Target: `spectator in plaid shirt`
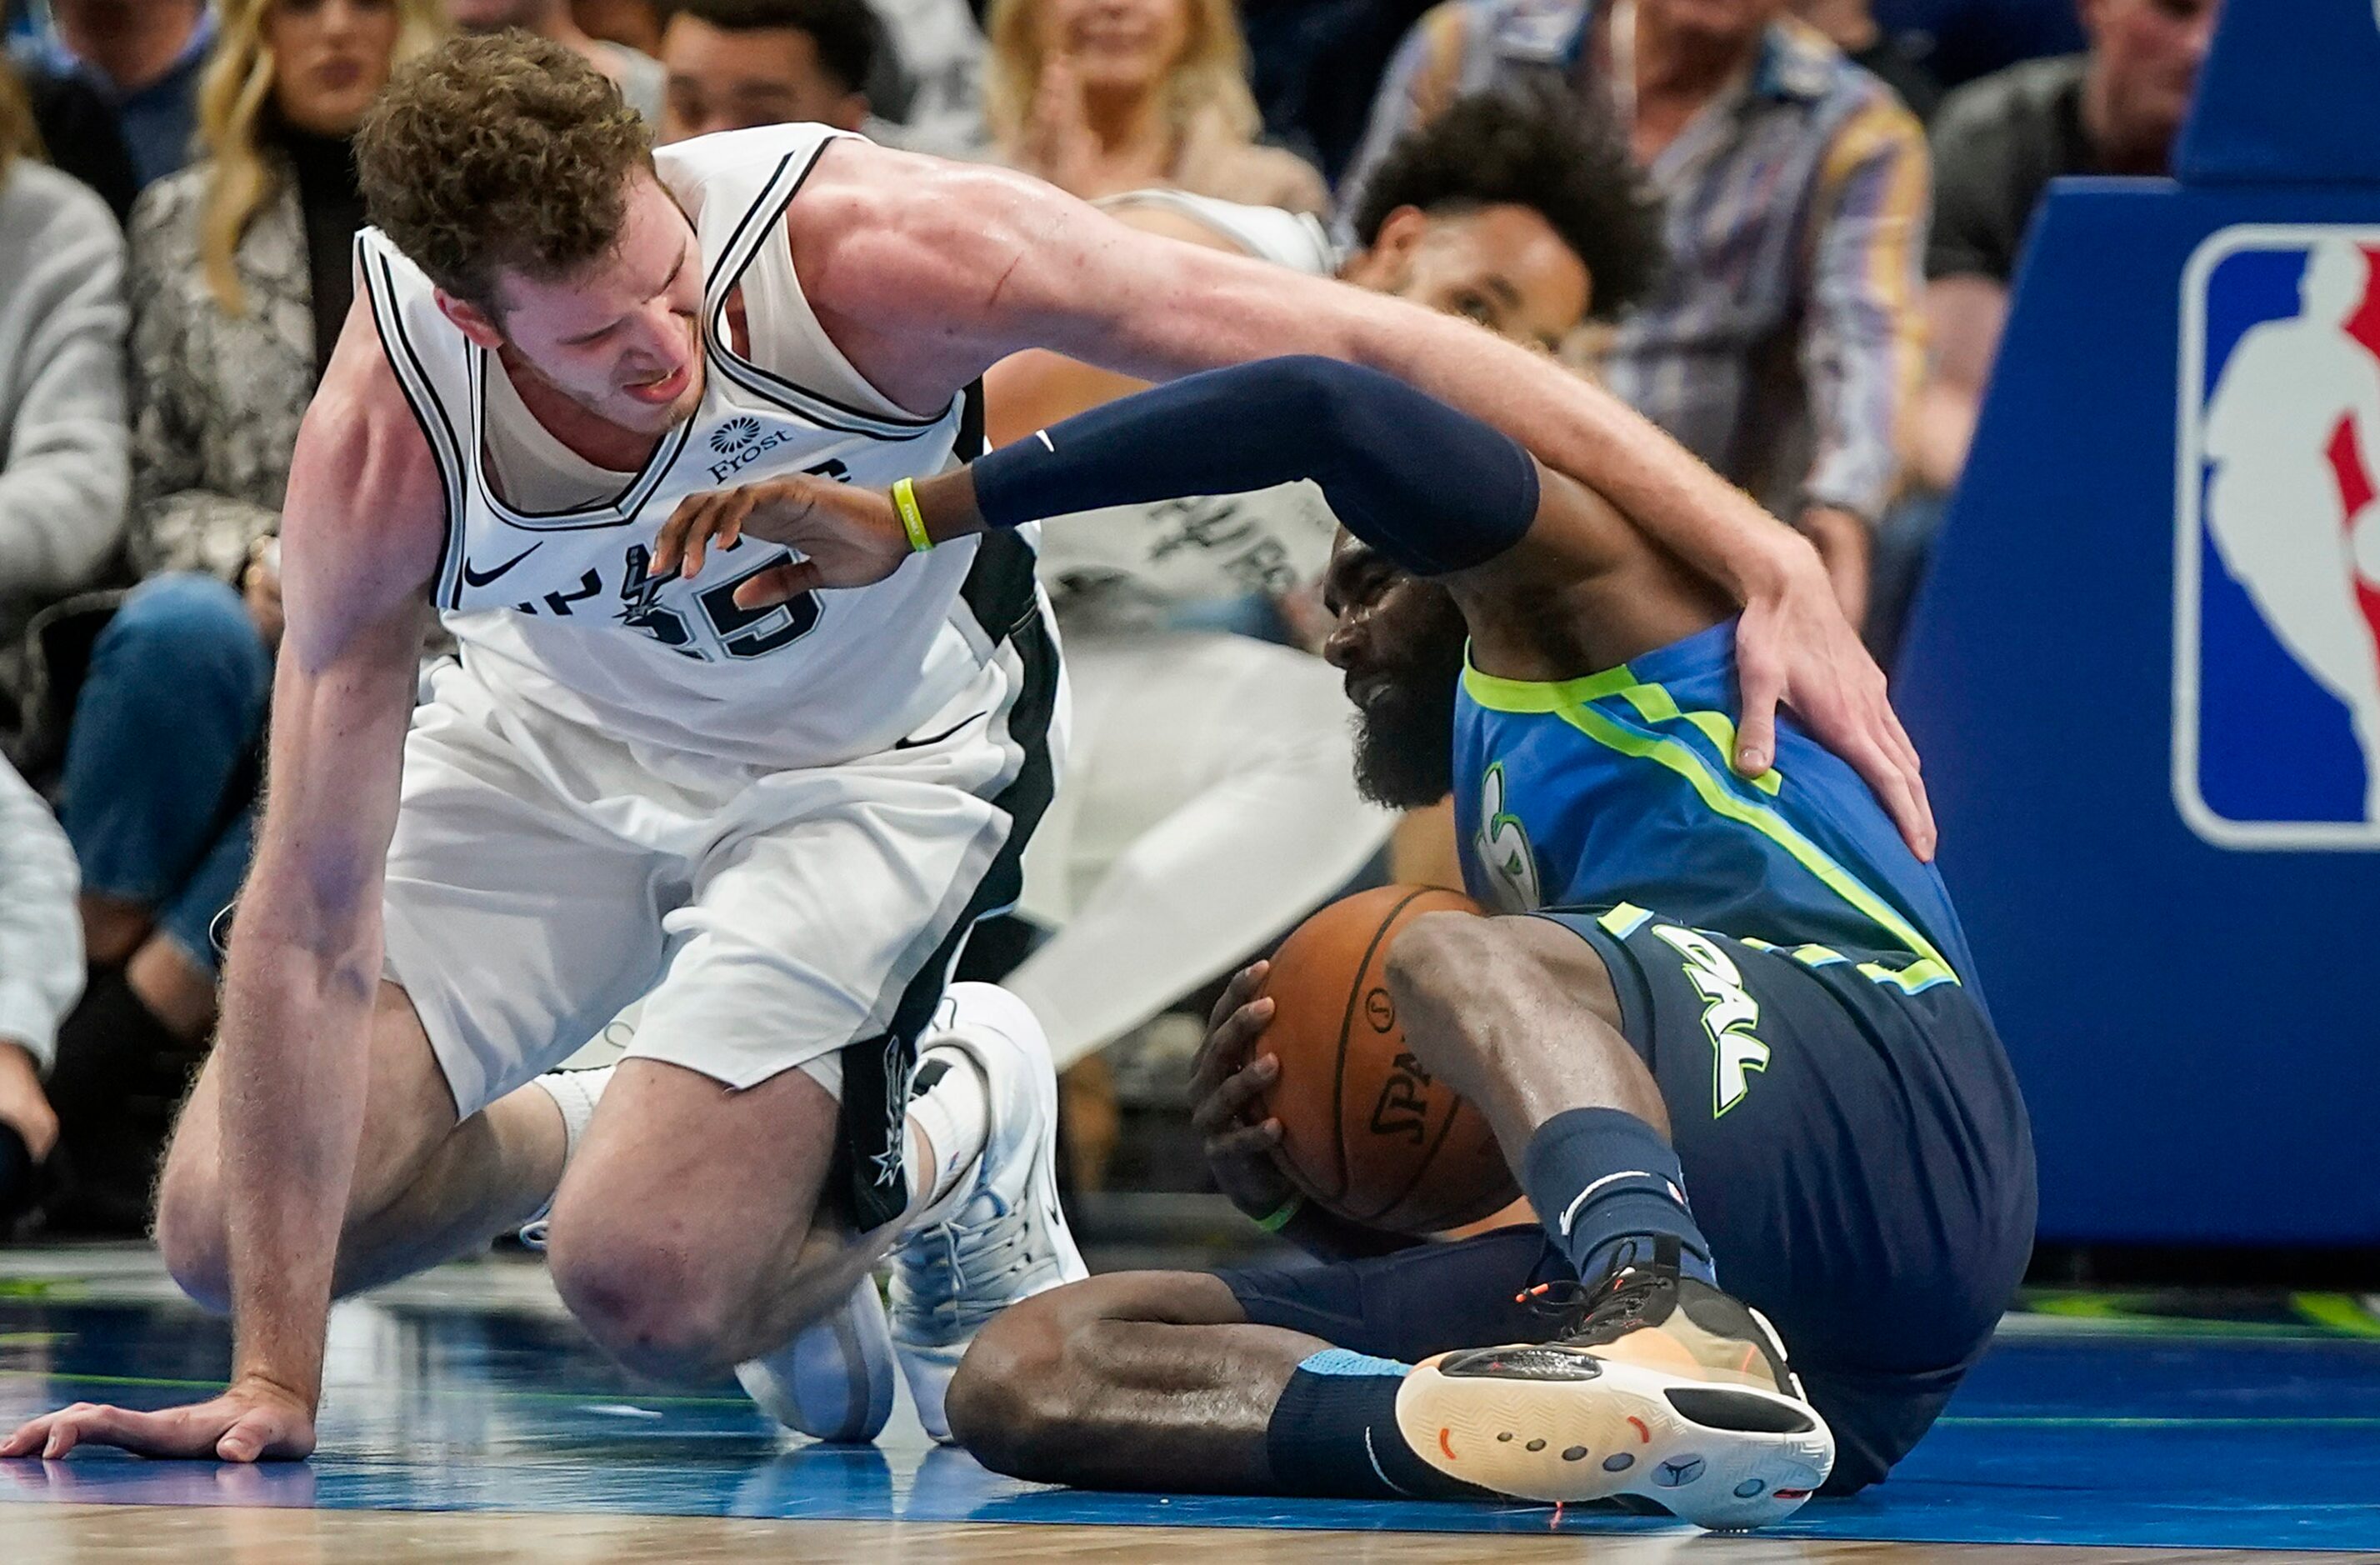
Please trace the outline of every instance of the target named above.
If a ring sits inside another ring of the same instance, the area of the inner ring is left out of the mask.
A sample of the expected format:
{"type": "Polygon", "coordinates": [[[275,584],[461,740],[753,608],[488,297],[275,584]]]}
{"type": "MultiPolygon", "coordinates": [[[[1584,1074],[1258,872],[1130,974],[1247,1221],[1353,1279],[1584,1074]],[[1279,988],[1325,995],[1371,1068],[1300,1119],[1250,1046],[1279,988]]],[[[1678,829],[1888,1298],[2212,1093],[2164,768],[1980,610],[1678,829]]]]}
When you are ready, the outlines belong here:
{"type": "Polygon", "coordinates": [[[1396,137],[1468,92],[1552,79],[1601,99],[1628,126],[1636,156],[1667,202],[1670,276],[1618,327],[1599,364],[1609,387],[1812,538],[1855,625],[1865,610],[1872,528],[1900,479],[1900,431],[1923,366],[1920,263],[1930,188],[1923,132],[1894,94],[1812,29],[1786,16],[1786,0],[1450,0],[1425,15],[1406,39],[1378,97],[1364,148],[1342,194],[1342,212],[1357,204],[1367,172],[1396,137]]]}

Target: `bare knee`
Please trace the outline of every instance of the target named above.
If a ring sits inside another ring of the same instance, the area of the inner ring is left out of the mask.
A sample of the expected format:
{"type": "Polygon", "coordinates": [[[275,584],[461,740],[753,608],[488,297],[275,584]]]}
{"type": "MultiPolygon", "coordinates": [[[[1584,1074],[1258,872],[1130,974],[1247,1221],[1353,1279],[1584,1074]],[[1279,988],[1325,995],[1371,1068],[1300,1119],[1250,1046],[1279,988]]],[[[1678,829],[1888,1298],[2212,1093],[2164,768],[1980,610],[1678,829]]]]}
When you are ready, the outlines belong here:
{"type": "Polygon", "coordinates": [[[946,1389],[946,1413],[953,1438],[990,1469],[1011,1476],[1030,1477],[1048,1469],[1051,1449],[1070,1424],[1075,1401],[1067,1349],[1073,1302],[1064,1296],[1097,1284],[1077,1283],[1026,1300],[1002,1312],[981,1329],[946,1389]]]}
{"type": "Polygon", "coordinates": [[[1517,1148],[1531,1127],[1562,1107],[1598,1102],[1628,1110],[1666,1130],[1667,1121],[1655,1086],[1620,1030],[1620,1008],[1608,969],[1595,948],[1571,929],[1546,919],[1438,912],[1418,916],[1399,929],[1383,961],[1386,984],[1408,1044],[1423,1066],[1488,1110],[1509,1148],[1517,1148]]]}
{"type": "Polygon", "coordinates": [[[552,1281],[564,1303],[600,1346],[628,1368],[650,1378],[676,1384],[717,1379],[739,1359],[733,1340],[747,1300],[732,1296],[721,1279],[662,1224],[615,1220],[601,1224],[558,1206],[550,1229],[548,1260],[552,1281]]]}

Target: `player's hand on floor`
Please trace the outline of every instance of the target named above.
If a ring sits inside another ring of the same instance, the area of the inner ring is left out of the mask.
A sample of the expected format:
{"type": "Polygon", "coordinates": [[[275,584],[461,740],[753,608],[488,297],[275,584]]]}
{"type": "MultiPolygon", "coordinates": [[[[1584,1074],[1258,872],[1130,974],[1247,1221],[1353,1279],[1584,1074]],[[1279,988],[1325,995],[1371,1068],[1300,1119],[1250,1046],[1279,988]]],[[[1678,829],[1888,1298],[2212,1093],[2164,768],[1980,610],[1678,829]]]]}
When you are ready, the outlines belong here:
{"type": "Polygon", "coordinates": [[[766,607],[820,588],[856,588],[889,577],[914,551],[887,493],[805,473],[691,496],[681,502],[657,536],[650,576],[697,576],[711,552],[732,549],[743,535],[790,547],[805,557],[745,580],[735,594],[737,605],[747,609],[766,607]]]}
{"type": "Polygon", "coordinates": [[[1278,1210],[1295,1192],[1276,1159],[1282,1130],[1278,1119],[1250,1116],[1279,1075],[1279,1059],[1268,1053],[1251,1056],[1274,1011],[1274,1001],[1258,994],[1269,964],[1259,961],[1235,975],[1210,1015],[1208,1034],[1195,1061],[1192,1086],[1192,1123],[1203,1137],[1206,1156],[1219,1188],[1247,1214],[1260,1219],[1278,1210]]]}
{"type": "Polygon", "coordinates": [[[1814,737],[1846,760],[1871,787],[1918,858],[1931,860],[1937,836],[1915,749],[1889,702],[1884,676],[1842,612],[1829,577],[1814,549],[1803,549],[1796,564],[1773,589],[1753,594],[1745,604],[1736,638],[1742,710],[1736,742],[1736,770],[1744,776],[1758,776],[1775,764],[1776,710],[1780,701],[1792,709],[1814,737]]]}
{"type": "Polygon", "coordinates": [[[0,1458],[38,1456],[45,1460],[61,1458],[79,1445],[111,1446],[146,1456],[238,1462],[304,1459],[315,1449],[313,1412],[298,1396],[271,1382],[251,1378],[236,1382],[222,1394],[205,1402],[157,1412],[144,1412],[81,1402],[26,1423],[0,1444],[0,1458]]]}

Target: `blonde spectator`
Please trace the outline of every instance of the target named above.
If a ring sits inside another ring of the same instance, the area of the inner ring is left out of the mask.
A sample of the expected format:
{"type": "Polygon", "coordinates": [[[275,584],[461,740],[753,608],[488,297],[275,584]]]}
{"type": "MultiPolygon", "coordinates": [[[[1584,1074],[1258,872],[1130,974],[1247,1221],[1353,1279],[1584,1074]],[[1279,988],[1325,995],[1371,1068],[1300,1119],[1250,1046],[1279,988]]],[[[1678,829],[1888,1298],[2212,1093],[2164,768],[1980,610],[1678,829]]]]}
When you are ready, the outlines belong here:
{"type": "Polygon", "coordinates": [[[59,1228],[138,1232],[169,1111],[201,1056],[214,1016],[215,961],[209,925],[234,894],[247,865],[259,747],[280,624],[275,535],[298,424],[350,309],[352,237],[364,220],[348,140],[398,59],[429,44],[442,29],[437,0],[221,0],[218,41],[200,89],[200,162],[149,188],[135,208],[131,239],[133,502],[127,542],[140,586],[87,612],[105,626],[76,637],[47,625],[43,647],[89,646],[83,668],[49,670],[53,702],[80,673],[67,733],[59,812],[82,867],[84,934],[94,979],[61,1030],[51,1091],[75,1180],[50,1213],[59,1228]]]}
{"type": "Polygon", "coordinates": [[[1321,176],[1308,163],[1283,150],[1257,144],[1261,119],[1247,84],[1247,51],[1230,0],[994,0],[988,18],[991,48],[986,100],[993,142],[1003,161],[1087,199],[1160,185],[1251,205],[1319,213],[1329,200],[1321,176]]]}

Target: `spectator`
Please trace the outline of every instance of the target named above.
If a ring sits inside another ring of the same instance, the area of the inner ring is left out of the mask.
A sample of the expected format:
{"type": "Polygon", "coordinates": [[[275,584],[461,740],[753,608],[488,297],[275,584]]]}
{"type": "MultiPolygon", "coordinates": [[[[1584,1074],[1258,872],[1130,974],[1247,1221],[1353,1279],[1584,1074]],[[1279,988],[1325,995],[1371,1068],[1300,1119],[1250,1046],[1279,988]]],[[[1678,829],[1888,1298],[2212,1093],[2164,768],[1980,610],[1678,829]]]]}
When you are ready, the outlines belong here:
{"type": "MultiPolygon", "coordinates": [[[[126,326],[123,238],[97,197],[74,180],[33,160],[40,148],[28,103],[6,55],[0,54],[0,648],[13,652],[30,615],[45,602],[91,583],[119,541],[128,483],[127,436],[122,360],[126,326]]],[[[13,657],[0,671],[0,688],[15,694],[13,657]]]]}
{"type": "Polygon", "coordinates": [[[2023,63],[1969,84],[1946,101],[1932,140],[1939,187],[1926,257],[1926,304],[1933,361],[1912,429],[1912,461],[1915,475],[1928,489],[1945,493],[1954,486],[1964,460],[2009,304],[2009,293],[2025,231],[2049,180],[2072,174],[2162,175],[2188,109],[2215,23],[2217,0],[2082,0],[2081,11],[2091,43],[2086,54],[2023,63]]]}
{"type": "Polygon", "coordinates": [[[1903,34],[1888,31],[1878,24],[1870,0],[1792,0],[1793,14],[1826,35],[1851,60],[1888,84],[1922,123],[1931,120],[1944,91],[1925,63],[1925,52],[1903,34]]]}
{"type": "Polygon", "coordinates": [[[1268,129],[1293,149],[1317,162],[1328,181],[1338,182],[1356,152],[1379,79],[1409,28],[1428,8],[1432,0],[1249,0],[1239,10],[1253,60],[1252,87],[1268,129]]]}
{"type": "Polygon", "coordinates": [[[0,1240],[38,1195],[41,1170],[58,1140],[58,1119],[44,1092],[42,1078],[53,1058],[59,1020],[75,1001],[82,977],[82,944],[75,910],[76,862],[65,836],[41,798],[5,760],[0,760],[0,1240]]]}
{"type": "Polygon", "coordinates": [[[1643,307],[1618,325],[1601,367],[1611,389],[1810,536],[1855,625],[1864,613],[1873,525],[1898,481],[1900,429],[1923,364],[1917,286],[1929,175],[1920,128],[1891,93],[1813,30],[1782,16],[1783,0],[1451,0],[1426,15],[1399,51],[1342,204],[1357,206],[1368,168],[1402,131],[1434,117],[1454,95],[1500,83],[1550,79],[1611,102],[1667,210],[1671,272],[1643,307]]]}
{"type": "Polygon", "coordinates": [[[298,424],[350,309],[352,238],[363,217],[347,140],[398,58],[429,43],[438,30],[436,0],[229,0],[200,100],[205,161],[146,192],[136,211],[132,244],[133,360],[136,373],[130,558],[143,580],[94,637],[67,739],[60,811],[83,868],[85,940],[94,970],[89,991],[63,1029],[53,1094],[75,1183],[52,1217],[69,1228],[137,1231],[170,1110],[214,1020],[212,918],[231,900],[247,865],[259,747],[279,625],[275,531],[298,424]]]}
{"type": "Polygon", "coordinates": [[[987,99],[992,138],[1002,160],[1087,199],[1160,185],[1246,204],[1312,212],[1322,211],[1328,194],[1315,168],[1292,153],[1256,143],[1261,125],[1247,82],[1248,56],[1229,0],[996,0],[990,12],[991,67],[987,99]]]}
{"type": "Polygon", "coordinates": [[[582,30],[596,39],[613,42],[658,59],[665,20],[658,0],[571,0],[572,18],[582,30]]]}
{"type": "Polygon", "coordinates": [[[625,101],[653,126],[661,125],[665,87],[662,67],[653,57],[625,45],[592,36],[578,25],[567,0],[449,0],[448,11],[456,26],[470,32],[491,32],[513,27],[561,44],[579,54],[619,87],[625,101]]]}
{"type": "Polygon", "coordinates": [[[899,141],[899,128],[872,122],[865,89],[875,62],[880,30],[864,0],[685,0],[673,14],[663,37],[662,57],[667,75],[667,99],[662,131],[662,141],[756,126],[808,121],[871,133],[878,140],[899,141]]]}
{"type": "Polygon", "coordinates": [[[82,76],[54,73],[36,66],[19,71],[36,129],[54,167],[89,186],[105,200],[121,224],[128,219],[140,182],[109,101],[82,76]]]}
{"type": "Polygon", "coordinates": [[[55,74],[79,76],[112,105],[118,130],[133,160],[141,188],[183,167],[192,153],[200,74],[216,29],[207,0],[52,0],[55,43],[43,64],[55,74]]]}

